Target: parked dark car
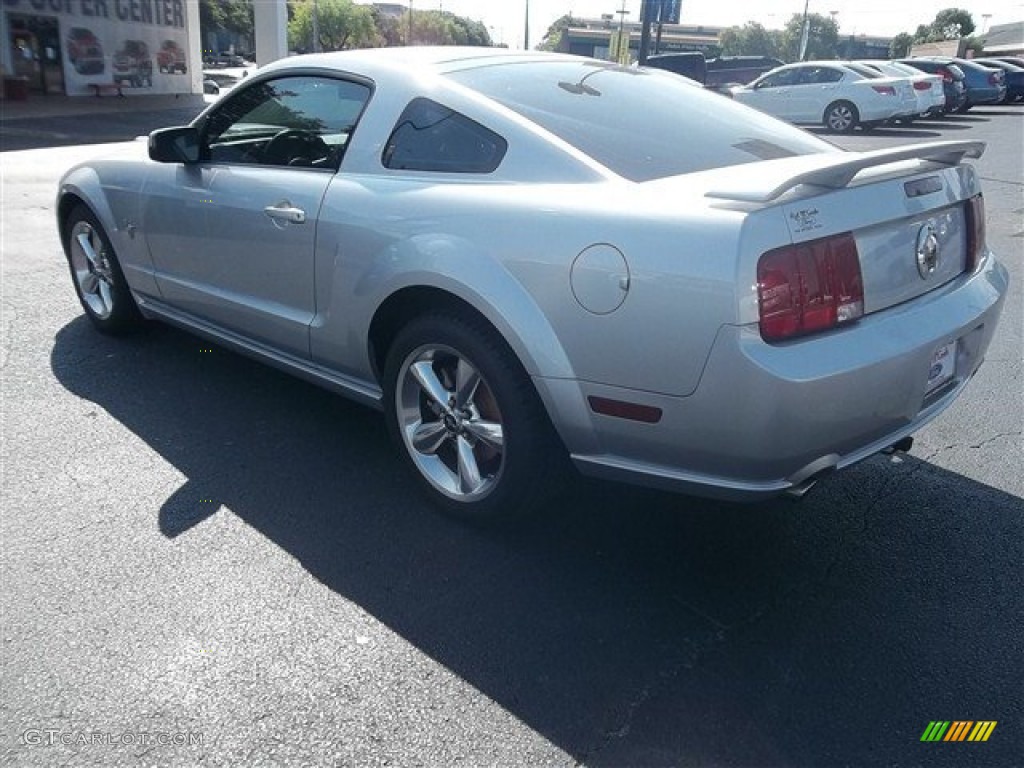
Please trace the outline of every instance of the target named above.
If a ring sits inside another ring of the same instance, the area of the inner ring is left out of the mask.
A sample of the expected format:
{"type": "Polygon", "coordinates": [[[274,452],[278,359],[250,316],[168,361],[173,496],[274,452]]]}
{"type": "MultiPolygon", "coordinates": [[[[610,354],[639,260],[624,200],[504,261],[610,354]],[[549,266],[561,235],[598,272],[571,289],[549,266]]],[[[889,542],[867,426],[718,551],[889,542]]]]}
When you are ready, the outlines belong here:
{"type": "Polygon", "coordinates": [[[1002,69],[1008,91],[1002,103],[1009,103],[1024,100],[1024,66],[1019,66],[999,59],[989,58],[980,58],[972,60],[987,67],[1002,69]]]}
{"type": "Polygon", "coordinates": [[[708,60],[706,65],[707,69],[706,85],[710,88],[716,89],[731,85],[744,85],[753,81],[762,75],[784,64],[781,60],[770,57],[760,56],[724,56],[708,60]]]}
{"type": "Polygon", "coordinates": [[[1024,68],[1024,57],[1014,56],[991,56],[986,58],[988,58],[1000,61],[1024,68]]]}
{"type": "Polygon", "coordinates": [[[906,64],[926,73],[940,75],[943,79],[943,89],[946,100],[945,105],[945,113],[962,111],[967,102],[966,77],[963,71],[954,64],[945,64],[934,60],[921,58],[899,59],[898,63],[906,64]]]}
{"type": "Polygon", "coordinates": [[[916,67],[915,62],[927,60],[949,65],[954,64],[963,71],[966,79],[967,99],[966,103],[956,111],[964,113],[975,106],[1000,103],[1006,95],[1006,87],[1002,70],[994,69],[977,64],[972,61],[964,59],[947,57],[921,57],[902,60],[906,63],[916,67]]]}
{"type": "Polygon", "coordinates": [[[680,52],[674,53],[660,54],[649,56],[645,62],[645,66],[673,72],[689,78],[701,84],[705,84],[707,71],[705,56],[699,52],[680,52]]]}

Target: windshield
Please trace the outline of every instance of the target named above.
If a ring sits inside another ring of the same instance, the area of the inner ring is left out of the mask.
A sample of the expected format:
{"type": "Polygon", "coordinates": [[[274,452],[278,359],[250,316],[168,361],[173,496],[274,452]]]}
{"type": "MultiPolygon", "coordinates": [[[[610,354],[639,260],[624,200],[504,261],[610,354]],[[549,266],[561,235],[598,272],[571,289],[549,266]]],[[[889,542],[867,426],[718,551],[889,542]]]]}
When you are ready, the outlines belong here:
{"type": "Polygon", "coordinates": [[[607,63],[581,59],[479,66],[447,73],[450,78],[519,113],[623,177],[637,182],[762,160],[835,150],[834,146],[803,131],[698,86],[680,76],[652,69],[622,67],[607,63]]]}

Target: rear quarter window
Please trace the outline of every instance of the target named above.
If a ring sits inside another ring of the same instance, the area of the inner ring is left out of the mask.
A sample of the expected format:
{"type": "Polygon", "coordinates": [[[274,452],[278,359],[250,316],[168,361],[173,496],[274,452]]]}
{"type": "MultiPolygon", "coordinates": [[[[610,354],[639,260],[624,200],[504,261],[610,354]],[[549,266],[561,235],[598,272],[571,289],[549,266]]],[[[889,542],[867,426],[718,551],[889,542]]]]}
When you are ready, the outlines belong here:
{"type": "Polygon", "coordinates": [[[412,100],[403,112],[386,144],[382,157],[382,164],[389,169],[457,173],[491,173],[498,168],[507,150],[507,143],[502,137],[473,120],[425,97],[412,100]]]}

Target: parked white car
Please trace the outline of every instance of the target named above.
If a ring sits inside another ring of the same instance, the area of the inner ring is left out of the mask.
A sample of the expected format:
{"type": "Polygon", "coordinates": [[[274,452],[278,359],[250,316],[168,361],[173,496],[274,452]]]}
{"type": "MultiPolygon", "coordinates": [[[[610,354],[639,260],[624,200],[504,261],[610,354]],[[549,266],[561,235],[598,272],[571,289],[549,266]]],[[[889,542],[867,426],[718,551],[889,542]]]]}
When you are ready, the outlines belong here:
{"type": "MultiPolygon", "coordinates": [[[[883,76],[909,78],[917,100],[917,116],[937,115],[945,113],[945,97],[943,85],[943,78],[939,75],[925,73],[910,66],[898,62],[878,60],[865,60],[852,63],[872,70],[883,76]]],[[[909,118],[904,122],[910,122],[909,118]]]]}
{"type": "Polygon", "coordinates": [[[909,79],[881,77],[873,79],[838,61],[819,61],[792,64],[774,69],[748,85],[735,88],[731,93],[735,100],[769,114],[796,123],[822,123],[829,131],[847,133],[857,127],[872,128],[886,121],[914,114],[917,104],[909,79]]]}

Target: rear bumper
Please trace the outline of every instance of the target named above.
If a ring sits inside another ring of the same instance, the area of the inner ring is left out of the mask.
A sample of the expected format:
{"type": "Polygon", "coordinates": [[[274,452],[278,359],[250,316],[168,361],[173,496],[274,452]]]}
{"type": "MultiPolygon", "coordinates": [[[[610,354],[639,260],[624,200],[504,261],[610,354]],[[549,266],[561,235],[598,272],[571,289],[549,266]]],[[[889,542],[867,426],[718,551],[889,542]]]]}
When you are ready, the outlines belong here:
{"type": "Polygon", "coordinates": [[[972,88],[967,90],[967,103],[971,106],[1000,103],[1006,94],[1006,87],[1002,86],[998,88],[972,88]]]}
{"type": "Polygon", "coordinates": [[[849,328],[782,345],[766,345],[755,326],[726,326],[720,329],[697,390],[689,397],[675,397],[578,382],[545,382],[547,397],[574,399],[566,411],[576,413],[577,423],[559,425],[576,466],[585,474],[718,498],[752,500],[768,498],[799,487],[809,476],[848,466],[886,448],[928,423],[955,401],[980,366],[997,325],[1007,287],[1007,271],[991,257],[980,271],[960,278],[930,294],[870,316],[849,328]],[[579,406],[590,396],[626,400],[662,409],[661,421],[651,425],[595,414],[579,406]],[[926,395],[926,379],[937,348],[956,341],[957,368],[953,381],[926,395]]]}
{"type": "Polygon", "coordinates": [[[885,121],[909,115],[914,114],[915,106],[907,106],[895,103],[878,103],[876,100],[858,105],[859,116],[862,123],[885,121]]]}

